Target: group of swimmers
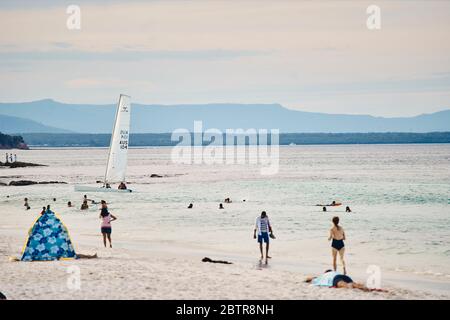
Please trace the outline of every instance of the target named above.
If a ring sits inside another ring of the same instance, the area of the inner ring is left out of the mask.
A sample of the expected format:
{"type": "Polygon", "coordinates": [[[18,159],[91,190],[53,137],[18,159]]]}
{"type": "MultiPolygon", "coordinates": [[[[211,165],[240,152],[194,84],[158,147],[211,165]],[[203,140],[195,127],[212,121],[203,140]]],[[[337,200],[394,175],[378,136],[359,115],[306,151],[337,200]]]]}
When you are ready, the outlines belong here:
{"type": "MultiPolygon", "coordinates": [[[[29,204],[29,202],[28,198],[24,198],[24,208],[25,206],[26,210],[30,210],[31,208],[29,204]]],[[[56,198],[53,198],[54,203],[56,200],[56,198]]],[[[7,196],[8,198],[10,197],[8,196],[7,196]]]]}
{"type": "MultiPolygon", "coordinates": [[[[323,206],[322,210],[323,212],[327,212],[327,206],[336,207],[334,206],[339,206],[342,204],[338,203],[335,203],[337,202],[333,201],[332,204],[323,206]]],[[[351,213],[352,211],[349,206],[346,206],[346,210],[345,208],[346,213],[351,213]]],[[[323,205],[319,205],[317,206],[321,206],[323,205]]]]}
{"type": "MultiPolygon", "coordinates": [[[[225,198],[224,201],[224,203],[232,203],[232,200],[229,198],[225,198]]],[[[219,203],[219,209],[225,209],[223,205],[223,203],[219,203]]],[[[193,209],[193,203],[190,203],[187,208],[189,209],[193,209]]],[[[243,202],[247,201],[244,198],[243,202]]]]}
{"type": "MultiPolygon", "coordinates": [[[[94,200],[89,199],[88,200],[87,195],[84,195],[82,203],[80,208],[81,210],[85,210],[89,209],[88,201],[92,204],[96,204],[98,203],[94,200]]],[[[28,198],[24,198],[24,207],[27,209],[25,210],[29,210],[31,209],[28,198]]],[[[74,206],[71,201],[68,201],[67,203],[67,207],[72,208],[70,207],[74,207],[74,206]]],[[[55,202],[58,200],[55,198],[53,198],[53,201],[55,202]]]]}

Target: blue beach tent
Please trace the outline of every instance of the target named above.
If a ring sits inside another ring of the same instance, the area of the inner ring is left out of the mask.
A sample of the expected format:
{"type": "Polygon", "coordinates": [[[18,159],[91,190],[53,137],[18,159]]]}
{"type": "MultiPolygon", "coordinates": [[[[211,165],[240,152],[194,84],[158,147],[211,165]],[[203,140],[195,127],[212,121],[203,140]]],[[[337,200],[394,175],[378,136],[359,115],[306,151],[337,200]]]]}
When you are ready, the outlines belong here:
{"type": "Polygon", "coordinates": [[[67,229],[55,213],[48,209],[36,221],[30,230],[28,238],[25,245],[21,259],[23,261],[49,261],[63,259],[76,259],[76,254],[67,229]]]}

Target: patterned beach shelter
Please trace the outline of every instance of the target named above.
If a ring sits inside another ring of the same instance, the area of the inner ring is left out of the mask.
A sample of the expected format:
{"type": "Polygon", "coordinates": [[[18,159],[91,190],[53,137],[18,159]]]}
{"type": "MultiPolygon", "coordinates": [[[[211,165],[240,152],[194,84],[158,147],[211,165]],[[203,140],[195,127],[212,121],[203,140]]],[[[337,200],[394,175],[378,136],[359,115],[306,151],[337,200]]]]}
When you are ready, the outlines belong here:
{"type": "Polygon", "coordinates": [[[44,214],[40,216],[30,230],[29,234],[21,259],[23,261],[49,261],[63,259],[71,259],[76,258],[76,254],[69,236],[68,230],[57,216],[51,210],[47,210],[44,214]]]}

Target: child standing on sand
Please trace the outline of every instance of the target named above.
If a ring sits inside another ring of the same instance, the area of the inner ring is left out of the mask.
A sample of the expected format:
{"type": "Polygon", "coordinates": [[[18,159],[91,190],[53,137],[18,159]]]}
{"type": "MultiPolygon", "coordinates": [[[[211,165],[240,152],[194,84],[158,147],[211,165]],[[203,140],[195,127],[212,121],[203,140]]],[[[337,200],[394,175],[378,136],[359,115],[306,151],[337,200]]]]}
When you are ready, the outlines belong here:
{"type": "Polygon", "coordinates": [[[112,248],[112,244],[111,237],[112,229],[111,222],[118,219],[114,216],[115,215],[110,214],[107,207],[106,201],[102,200],[101,203],[102,207],[99,218],[101,219],[101,232],[103,236],[103,241],[105,248],[106,246],[106,239],[108,239],[110,246],[110,248],[112,248]]]}

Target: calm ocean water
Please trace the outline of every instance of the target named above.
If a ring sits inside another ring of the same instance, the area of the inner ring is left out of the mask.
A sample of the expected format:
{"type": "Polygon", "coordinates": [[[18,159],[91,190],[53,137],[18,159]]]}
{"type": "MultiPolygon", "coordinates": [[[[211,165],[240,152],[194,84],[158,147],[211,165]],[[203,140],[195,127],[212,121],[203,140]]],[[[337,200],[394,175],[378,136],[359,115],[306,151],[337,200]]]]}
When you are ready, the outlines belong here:
{"type": "MultiPolygon", "coordinates": [[[[254,256],[257,252],[251,236],[255,217],[264,209],[268,212],[277,236],[272,253],[291,263],[329,264],[329,245],[327,238],[331,218],[335,215],[340,216],[348,237],[347,246],[348,265],[362,268],[373,263],[393,272],[410,272],[450,280],[450,145],[356,145],[334,146],[281,146],[278,174],[264,177],[256,165],[181,165],[171,162],[171,148],[131,149],[130,153],[128,181],[135,194],[89,194],[95,198],[106,198],[112,211],[122,218],[116,229],[116,236],[127,245],[151,246],[156,243],[166,243],[217,252],[223,255],[254,256]],[[331,209],[325,214],[315,204],[334,201],[342,202],[344,206],[331,209]],[[225,210],[218,210],[218,204],[229,196],[234,203],[225,205],[225,210]],[[141,235],[152,233],[153,242],[142,244],[141,235]],[[345,205],[350,206],[354,212],[349,214],[345,213],[345,205]],[[150,178],[153,173],[162,174],[164,178],[150,178]],[[186,206],[192,202],[194,210],[187,210],[186,206]]],[[[69,200],[79,205],[82,195],[73,191],[73,183],[93,184],[104,175],[107,149],[49,149],[45,150],[18,151],[19,160],[45,164],[49,167],[19,169],[0,172],[1,180],[12,180],[3,176],[22,176],[32,180],[66,180],[70,185],[15,187],[2,187],[1,194],[10,194],[10,202],[28,196],[35,208],[40,207],[54,197],[59,200],[53,205],[63,216],[81,214],[78,210],[66,208],[64,204],[69,200]]]]}

